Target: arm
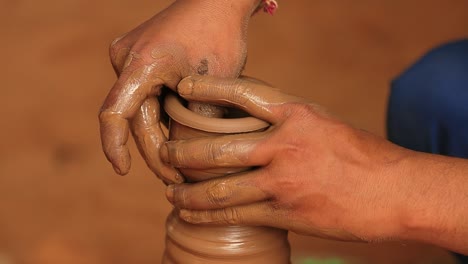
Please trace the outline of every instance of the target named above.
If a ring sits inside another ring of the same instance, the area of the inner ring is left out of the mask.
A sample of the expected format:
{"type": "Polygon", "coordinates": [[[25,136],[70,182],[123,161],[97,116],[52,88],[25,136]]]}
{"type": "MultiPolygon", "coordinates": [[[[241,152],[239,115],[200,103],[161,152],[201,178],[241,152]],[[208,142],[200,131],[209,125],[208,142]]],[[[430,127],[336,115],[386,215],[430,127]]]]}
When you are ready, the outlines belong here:
{"type": "Polygon", "coordinates": [[[208,180],[200,183],[170,185],[167,190],[168,200],[181,209],[180,216],[190,223],[265,225],[276,227],[300,233],[335,239],[371,242],[387,240],[405,241],[410,240],[427,242],[463,253],[468,253],[468,161],[466,160],[421,153],[402,148],[374,135],[346,124],[318,106],[302,98],[287,95],[264,85],[248,81],[205,77],[192,77],[184,80],[179,84],[178,92],[187,99],[241,108],[254,116],[269,122],[272,126],[266,131],[247,134],[167,142],[161,150],[162,159],[176,167],[199,169],[223,167],[254,167],[258,168],[246,173],[208,180]],[[217,149],[215,154],[208,151],[217,149]]]}
{"type": "Polygon", "coordinates": [[[404,217],[402,221],[404,225],[404,231],[400,235],[403,240],[414,240],[433,244],[468,255],[468,160],[416,152],[410,156],[402,167],[404,174],[408,179],[408,184],[405,189],[406,196],[404,217]]]}
{"type": "Polygon", "coordinates": [[[177,84],[183,77],[193,74],[237,77],[240,73],[246,59],[246,49],[247,27],[251,15],[259,4],[261,0],[178,0],[164,10],[125,35],[113,41],[110,48],[110,57],[118,78],[105,100],[99,115],[102,146],[107,158],[112,164],[116,172],[122,175],[128,173],[130,166],[130,155],[126,145],[129,127],[133,133],[138,147],[151,170],[166,182],[181,182],[182,179],[175,169],[160,163],[159,148],[166,140],[159,123],[159,104],[156,98],[160,93],[163,86],[175,89],[177,84]]]}

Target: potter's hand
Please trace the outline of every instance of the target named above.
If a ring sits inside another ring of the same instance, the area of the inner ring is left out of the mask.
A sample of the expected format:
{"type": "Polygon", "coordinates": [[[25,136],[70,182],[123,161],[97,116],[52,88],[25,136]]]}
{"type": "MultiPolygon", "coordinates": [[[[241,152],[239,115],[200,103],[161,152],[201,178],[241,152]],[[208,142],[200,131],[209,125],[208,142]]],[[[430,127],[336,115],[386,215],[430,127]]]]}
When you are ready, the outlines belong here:
{"type": "Polygon", "coordinates": [[[127,34],[113,42],[110,48],[111,61],[119,78],[106,98],[99,115],[103,150],[117,173],[124,175],[130,170],[130,155],[126,145],[130,120],[135,119],[130,125],[141,153],[152,171],[167,182],[182,182],[173,168],[164,165],[160,162],[159,147],[166,139],[159,125],[159,103],[154,97],[160,94],[163,85],[175,90],[177,83],[184,77],[191,74],[226,76],[238,76],[242,69],[246,54],[246,30],[249,19],[259,0],[241,0],[237,1],[217,0],[194,1],[190,0],[180,0],[127,34]]]}
{"type": "Polygon", "coordinates": [[[180,82],[178,91],[187,100],[238,107],[258,118],[269,122],[271,127],[263,132],[167,142],[161,150],[163,160],[176,167],[203,169],[222,167],[258,167],[250,172],[209,180],[201,183],[173,185],[168,188],[167,197],[176,207],[190,210],[181,210],[180,216],[187,221],[194,223],[238,224],[247,225],[266,225],[319,236],[345,240],[374,239],[361,226],[366,223],[380,232],[380,236],[389,237],[397,226],[385,225],[397,217],[394,212],[396,204],[378,203],[385,200],[394,188],[385,184],[386,176],[385,168],[399,160],[405,153],[402,149],[360,130],[355,129],[333,117],[318,106],[308,102],[304,99],[285,94],[260,83],[243,80],[190,77],[180,82]],[[357,224],[357,214],[360,218],[357,224]]]}
{"type": "Polygon", "coordinates": [[[180,216],[188,222],[199,223],[246,225],[265,225],[333,239],[374,241],[390,239],[423,241],[468,254],[468,197],[467,160],[446,157],[415,152],[401,148],[364,131],[356,129],[336,119],[319,107],[302,99],[285,94],[264,85],[243,80],[221,79],[205,77],[190,77],[179,83],[179,93],[188,100],[193,100],[238,107],[261,119],[271,122],[271,127],[263,132],[168,142],[161,150],[162,159],[176,167],[199,169],[223,167],[257,167],[252,171],[192,184],[180,184],[169,186],[166,194],[168,198],[180,211],[180,216]]]}

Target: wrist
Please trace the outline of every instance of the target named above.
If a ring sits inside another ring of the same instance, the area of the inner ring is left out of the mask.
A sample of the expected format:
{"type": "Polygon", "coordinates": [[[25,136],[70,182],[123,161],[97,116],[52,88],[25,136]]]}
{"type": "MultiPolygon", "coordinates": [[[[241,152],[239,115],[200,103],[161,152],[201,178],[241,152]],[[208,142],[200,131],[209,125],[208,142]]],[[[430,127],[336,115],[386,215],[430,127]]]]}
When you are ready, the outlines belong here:
{"type": "Polygon", "coordinates": [[[357,170],[353,172],[353,175],[359,175],[358,184],[352,191],[357,194],[356,201],[357,201],[355,215],[350,216],[351,221],[349,229],[357,236],[368,242],[385,241],[396,241],[400,240],[405,227],[402,220],[406,203],[406,198],[405,181],[408,176],[407,172],[408,168],[408,159],[413,153],[413,152],[395,145],[381,138],[364,131],[359,130],[357,143],[354,145],[355,151],[353,156],[359,157],[356,163],[361,165],[355,167],[357,170]]]}
{"type": "Polygon", "coordinates": [[[466,179],[467,164],[465,160],[415,152],[415,153],[408,161],[407,170],[407,174],[410,179],[408,183],[406,201],[402,214],[401,221],[403,227],[400,236],[402,240],[409,240],[429,243],[456,251],[460,251],[467,250],[466,241],[468,226],[467,218],[468,208],[468,198],[465,194],[468,185],[466,179]]]}

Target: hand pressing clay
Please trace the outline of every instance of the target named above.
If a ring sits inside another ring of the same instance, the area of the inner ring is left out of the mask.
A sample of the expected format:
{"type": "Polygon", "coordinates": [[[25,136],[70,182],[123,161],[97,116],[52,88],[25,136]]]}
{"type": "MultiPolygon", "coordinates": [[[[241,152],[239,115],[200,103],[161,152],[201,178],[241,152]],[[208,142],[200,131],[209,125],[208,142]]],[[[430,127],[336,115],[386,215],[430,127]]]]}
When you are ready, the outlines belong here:
{"type": "MultiPolygon", "coordinates": [[[[154,97],[159,96],[163,86],[174,90],[181,79],[189,75],[208,75],[236,77],[241,73],[247,53],[246,44],[248,22],[260,2],[253,0],[225,1],[175,1],[171,5],[123,36],[116,38],[110,46],[110,58],[118,79],[108,94],[102,106],[99,116],[102,146],[107,158],[112,164],[117,174],[126,175],[130,168],[130,155],[127,147],[128,131],[131,130],[141,153],[150,169],[166,183],[180,182],[177,172],[169,166],[165,166],[160,160],[159,147],[167,140],[159,125],[159,103],[154,97]]],[[[216,115],[218,110],[216,107],[208,107],[195,104],[189,107],[195,111],[201,110],[216,115]]]]}
{"type": "MultiPolygon", "coordinates": [[[[189,224],[179,218],[178,211],[174,210],[168,217],[166,225],[166,248],[163,260],[163,264],[176,263],[208,263],[278,264],[289,263],[290,253],[289,244],[287,240],[287,231],[268,227],[227,226],[210,226],[189,224]]],[[[165,101],[165,110],[171,118],[169,134],[171,140],[182,140],[196,138],[204,138],[208,140],[211,136],[235,134],[248,139],[252,132],[265,130],[270,124],[252,117],[236,117],[243,114],[238,111],[220,108],[215,117],[207,117],[185,108],[180,99],[168,94],[165,101]]],[[[207,180],[249,170],[249,167],[241,166],[234,166],[212,169],[207,168],[201,169],[191,169],[179,168],[187,182],[195,182],[207,180]]],[[[201,109],[208,109],[208,113],[201,111],[196,111],[209,116],[213,116],[211,108],[202,107],[201,109]]],[[[222,200],[213,200],[214,203],[222,203],[222,200]]],[[[196,155],[200,152],[194,151],[192,155],[196,155]]],[[[219,197],[219,193],[212,197],[219,197]]],[[[246,193],[250,192],[247,186],[246,193]]],[[[213,149],[214,155],[217,150],[213,149]]]]}
{"type": "Polygon", "coordinates": [[[255,169],[232,175],[210,179],[197,183],[174,184],[168,187],[166,195],[173,205],[180,210],[179,216],[190,223],[215,225],[224,224],[257,225],[274,227],[305,234],[342,240],[363,241],[379,238],[388,238],[398,227],[398,201],[390,207],[375,206],[373,210],[363,210],[362,204],[370,205],[378,199],[387,199],[389,189],[375,189],[385,180],[389,179],[380,167],[375,167],[375,171],[368,171],[374,164],[391,165],[393,160],[397,161],[409,153],[362,130],[355,129],[336,118],[322,108],[302,98],[286,94],[267,85],[249,80],[194,76],[184,79],[178,86],[179,94],[185,99],[231,107],[237,107],[260,119],[270,123],[268,129],[245,134],[221,135],[180,140],[171,139],[162,147],[161,158],[176,168],[194,170],[251,167],[255,169]],[[372,232],[367,228],[368,224],[361,225],[357,215],[373,224],[372,232]],[[381,219],[392,220],[392,225],[384,225],[381,219]],[[386,150],[385,155],[380,154],[380,150],[386,150]]]}

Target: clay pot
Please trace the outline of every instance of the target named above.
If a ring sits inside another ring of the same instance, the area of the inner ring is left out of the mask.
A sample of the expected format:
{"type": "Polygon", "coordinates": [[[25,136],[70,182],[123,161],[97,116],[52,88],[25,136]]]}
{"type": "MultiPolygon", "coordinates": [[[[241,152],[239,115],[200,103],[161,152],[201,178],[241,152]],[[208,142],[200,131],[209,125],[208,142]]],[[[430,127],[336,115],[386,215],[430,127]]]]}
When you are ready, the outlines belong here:
{"type": "MultiPolygon", "coordinates": [[[[218,226],[196,225],[190,224],[180,219],[174,210],[167,218],[166,227],[166,247],[162,263],[166,264],[179,263],[213,263],[282,264],[290,262],[290,249],[287,237],[287,231],[268,227],[226,226],[218,226]]],[[[170,118],[169,136],[170,140],[196,138],[224,134],[237,134],[265,130],[270,124],[255,118],[246,116],[242,112],[233,109],[225,110],[222,118],[215,118],[203,116],[187,109],[180,98],[170,94],[166,98],[164,107],[170,118]]],[[[201,170],[180,169],[184,176],[190,182],[195,182],[248,170],[251,168],[221,168],[223,169],[201,170]]]]}

